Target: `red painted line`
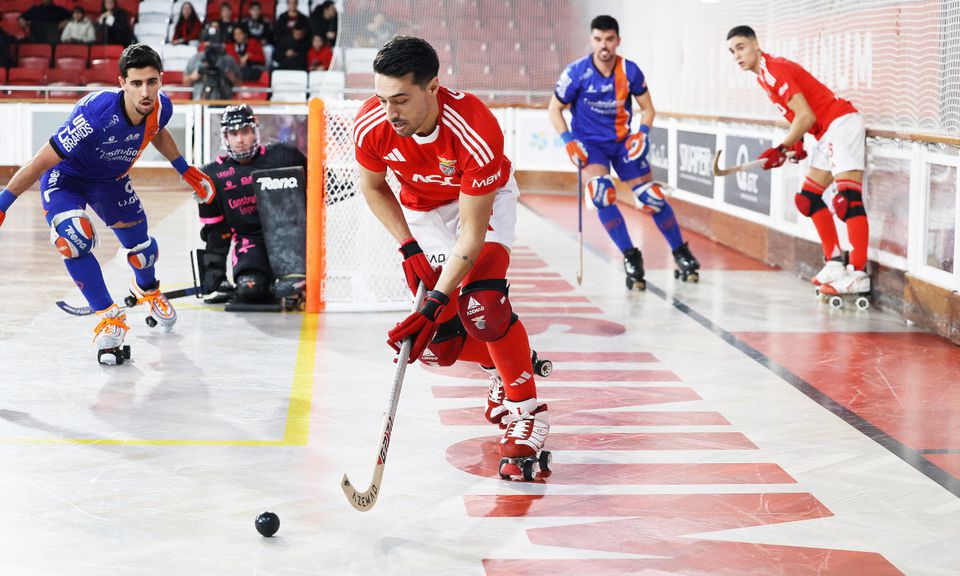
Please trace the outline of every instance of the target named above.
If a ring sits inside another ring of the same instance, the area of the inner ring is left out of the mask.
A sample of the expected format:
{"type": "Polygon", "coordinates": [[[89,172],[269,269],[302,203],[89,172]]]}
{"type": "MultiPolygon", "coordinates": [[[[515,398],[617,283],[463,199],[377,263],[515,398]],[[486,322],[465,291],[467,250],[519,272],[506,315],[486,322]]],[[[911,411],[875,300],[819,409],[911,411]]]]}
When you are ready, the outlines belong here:
{"type": "Polygon", "coordinates": [[[510,289],[511,293],[527,294],[531,293],[541,295],[559,292],[569,292],[575,290],[574,286],[567,281],[562,279],[546,279],[542,280],[536,279],[522,279],[514,281],[511,277],[510,282],[510,289]]]}
{"type": "Polygon", "coordinates": [[[548,267],[547,262],[539,258],[517,258],[511,257],[511,259],[508,270],[508,277],[512,274],[514,270],[530,270],[546,268],[548,267]]]}
{"type": "MultiPolygon", "coordinates": [[[[567,450],[596,451],[694,451],[757,450],[756,446],[741,433],[733,432],[651,432],[629,433],[566,433],[558,432],[549,434],[546,443],[546,449],[554,452],[567,450]]],[[[447,459],[456,466],[466,463],[483,465],[485,458],[490,457],[491,470],[496,470],[499,436],[471,438],[454,444],[447,449],[447,459]]]]}
{"type": "Polygon", "coordinates": [[[534,280],[542,278],[563,278],[559,273],[551,272],[508,272],[512,287],[514,282],[519,283],[524,280],[534,280]]]}
{"type": "MultiPolygon", "coordinates": [[[[720,414],[715,412],[665,411],[657,412],[647,411],[643,412],[639,411],[617,412],[611,411],[570,412],[560,411],[560,404],[552,403],[550,407],[550,421],[552,426],[671,426],[730,425],[728,421],[720,414]]],[[[478,402],[478,407],[439,410],[441,423],[445,425],[480,425],[488,423],[483,415],[484,407],[478,402]]]]}
{"type": "MultiPolygon", "coordinates": [[[[642,387],[621,387],[605,386],[593,388],[553,386],[538,385],[538,396],[540,400],[548,402],[552,413],[565,413],[597,409],[603,409],[700,400],[700,396],[689,387],[646,386],[642,387]]],[[[435,398],[486,398],[488,385],[481,386],[433,386],[432,391],[435,398]]]]}
{"type": "Polygon", "coordinates": [[[540,306],[520,305],[518,306],[513,306],[513,310],[518,314],[529,314],[531,315],[538,314],[603,314],[603,309],[596,307],[579,307],[557,306],[540,306]]]}
{"type": "Polygon", "coordinates": [[[571,351],[538,351],[539,357],[554,361],[583,362],[641,362],[645,363],[658,362],[658,360],[653,354],[646,352],[621,352],[599,351],[593,352],[571,351]]]}
{"type": "Polygon", "coordinates": [[[526,302],[577,303],[586,303],[591,302],[589,298],[582,296],[543,294],[536,294],[532,293],[519,295],[515,298],[512,292],[510,299],[512,303],[521,302],[526,302]]]}

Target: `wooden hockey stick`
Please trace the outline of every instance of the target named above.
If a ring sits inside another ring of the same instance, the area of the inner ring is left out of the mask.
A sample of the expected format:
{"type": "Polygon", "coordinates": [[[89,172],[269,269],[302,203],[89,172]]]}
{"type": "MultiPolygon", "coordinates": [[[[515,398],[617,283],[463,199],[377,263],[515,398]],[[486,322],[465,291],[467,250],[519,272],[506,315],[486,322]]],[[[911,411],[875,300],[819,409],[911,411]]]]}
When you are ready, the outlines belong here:
{"type": "MultiPolygon", "coordinates": [[[[55,302],[59,308],[70,315],[79,316],[86,316],[94,314],[95,311],[88,306],[73,306],[61,300],[55,302]]],[[[170,300],[188,296],[202,296],[202,291],[195,287],[186,288],[164,292],[164,295],[170,300]]],[[[136,306],[139,302],[135,299],[131,302],[129,296],[124,299],[124,305],[120,308],[127,309],[136,306]]]]}
{"type": "MultiPolygon", "coordinates": [[[[750,169],[763,166],[767,160],[763,158],[758,159],[742,164],[729,167],[724,169],[720,167],[720,157],[723,151],[722,148],[716,152],[713,168],[713,173],[715,177],[720,177],[750,169]]],[[[793,151],[789,151],[784,155],[790,160],[795,154],[793,151]]]]}
{"type": "Polygon", "coordinates": [[[578,159],[578,227],[579,249],[579,265],[577,275],[577,281],[578,285],[582,285],[583,275],[583,205],[584,201],[582,181],[582,166],[578,159]]]}
{"type": "MultiPolygon", "coordinates": [[[[379,495],[385,463],[401,389],[413,342],[413,336],[403,341],[397,360],[397,366],[388,410],[384,417],[380,443],[376,464],[371,482],[368,489],[362,492],[357,491],[348,478],[345,473],[341,483],[341,488],[353,507],[359,511],[369,511],[375,504],[379,495]]],[[[427,291],[425,285],[421,283],[418,290],[412,311],[418,311],[423,302],[427,291]]]]}

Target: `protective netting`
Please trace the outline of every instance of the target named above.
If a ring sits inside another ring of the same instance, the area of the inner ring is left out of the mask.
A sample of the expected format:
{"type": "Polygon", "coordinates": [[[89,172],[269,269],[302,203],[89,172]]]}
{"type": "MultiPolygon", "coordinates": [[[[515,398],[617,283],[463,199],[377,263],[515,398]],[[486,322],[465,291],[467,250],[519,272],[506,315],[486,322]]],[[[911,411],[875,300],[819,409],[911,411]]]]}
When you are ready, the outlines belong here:
{"type": "Polygon", "coordinates": [[[780,118],[758,86],[752,73],[740,71],[726,47],[726,33],[733,26],[744,24],[756,29],[762,50],[797,61],[842,97],[847,98],[865,114],[869,128],[893,128],[955,134],[960,125],[960,0],[881,1],[853,0],[814,0],[803,2],[768,2],[764,0],[746,0],[709,3],[698,0],[680,0],[672,2],[646,2],[625,11],[650,23],[631,45],[636,53],[628,54],[646,71],[658,108],[675,112],[714,115],[780,118]]]}
{"type": "Polygon", "coordinates": [[[588,53],[588,33],[581,6],[586,2],[563,0],[345,0],[340,16],[337,68],[346,72],[347,94],[360,98],[372,93],[372,61],[377,49],[396,34],[413,35],[426,39],[435,47],[440,58],[440,80],[443,85],[475,93],[490,102],[507,103],[547,103],[553,86],[566,63],[588,53]]]}
{"type": "MultiPolygon", "coordinates": [[[[361,101],[328,101],[325,107],[326,122],[325,143],[326,170],[325,201],[325,276],[322,282],[322,294],[329,310],[371,310],[400,309],[409,307],[411,298],[401,270],[401,258],[397,250],[397,244],[369,209],[358,186],[359,172],[355,159],[352,135],[354,120],[361,101]]],[[[400,188],[392,174],[388,172],[388,181],[396,191],[400,188]]]]}

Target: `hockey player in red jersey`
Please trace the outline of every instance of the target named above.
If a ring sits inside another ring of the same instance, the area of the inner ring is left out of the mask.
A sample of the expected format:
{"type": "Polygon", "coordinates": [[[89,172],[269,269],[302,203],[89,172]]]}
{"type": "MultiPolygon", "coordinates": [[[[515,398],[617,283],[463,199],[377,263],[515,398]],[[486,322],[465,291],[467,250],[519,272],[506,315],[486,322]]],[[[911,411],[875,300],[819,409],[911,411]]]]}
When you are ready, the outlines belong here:
{"type": "Polygon", "coordinates": [[[741,68],[755,73],[759,84],[791,125],[788,133],[781,144],[764,152],[761,156],[767,160],[764,170],[782,166],[790,150],[795,153],[791,161],[799,161],[808,156],[803,147],[803,135],[808,132],[817,139],[817,147],[811,151],[811,165],[802,189],[794,198],[799,212],[812,219],[822,242],[825,265],[812,281],[826,294],[864,294],[870,292],[870,278],[866,272],[869,229],[862,194],[865,148],[865,121],[851,103],[838,97],[798,64],[784,58],[775,57],[760,50],[755,32],[748,26],[738,26],[728,31],[727,46],[741,68]],[[833,217],[822,197],[824,191],[834,181],[838,190],[832,202],[837,217],[846,223],[849,239],[853,248],[849,258],[849,265],[845,266],[833,217]]]}
{"type": "Polygon", "coordinates": [[[425,40],[412,37],[395,37],[379,51],[374,61],[375,96],[366,101],[357,115],[354,127],[355,156],[360,166],[360,187],[370,208],[396,240],[404,257],[403,270],[413,293],[421,282],[430,290],[422,307],[389,331],[388,343],[397,350],[406,338],[414,338],[410,359],[446,367],[460,360],[497,368],[485,416],[506,429],[500,444],[500,476],[529,476],[534,459],[547,455],[542,449],[549,429],[546,404],[538,403],[528,335],[509,302],[506,274],[515,233],[518,190],[510,162],[503,154],[503,132],[489,109],[475,96],[440,86],[438,78],[439,62],[436,52],[425,40]],[[385,180],[388,166],[402,184],[398,200],[385,180]]]}

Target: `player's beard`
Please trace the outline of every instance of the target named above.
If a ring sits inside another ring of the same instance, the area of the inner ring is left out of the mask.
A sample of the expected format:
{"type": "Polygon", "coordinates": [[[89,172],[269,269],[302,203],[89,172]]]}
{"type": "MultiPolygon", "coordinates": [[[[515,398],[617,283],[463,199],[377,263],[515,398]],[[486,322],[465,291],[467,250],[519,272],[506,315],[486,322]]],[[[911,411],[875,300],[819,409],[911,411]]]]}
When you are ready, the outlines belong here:
{"type": "Polygon", "coordinates": [[[597,59],[602,62],[607,62],[611,60],[615,57],[614,53],[608,50],[602,50],[597,53],[597,59]]]}
{"type": "Polygon", "coordinates": [[[416,129],[411,123],[405,120],[402,120],[402,124],[398,125],[391,121],[391,126],[399,136],[404,137],[409,137],[413,135],[416,129]]]}
{"type": "Polygon", "coordinates": [[[136,108],[138,113],[145,117],[149,115],[155,109],[155,104],[152,100],[145,104],[143,104],[148,101],[138,101],[136,108]],[[144,110],[144,105],[146,107],[144,110]]]}

